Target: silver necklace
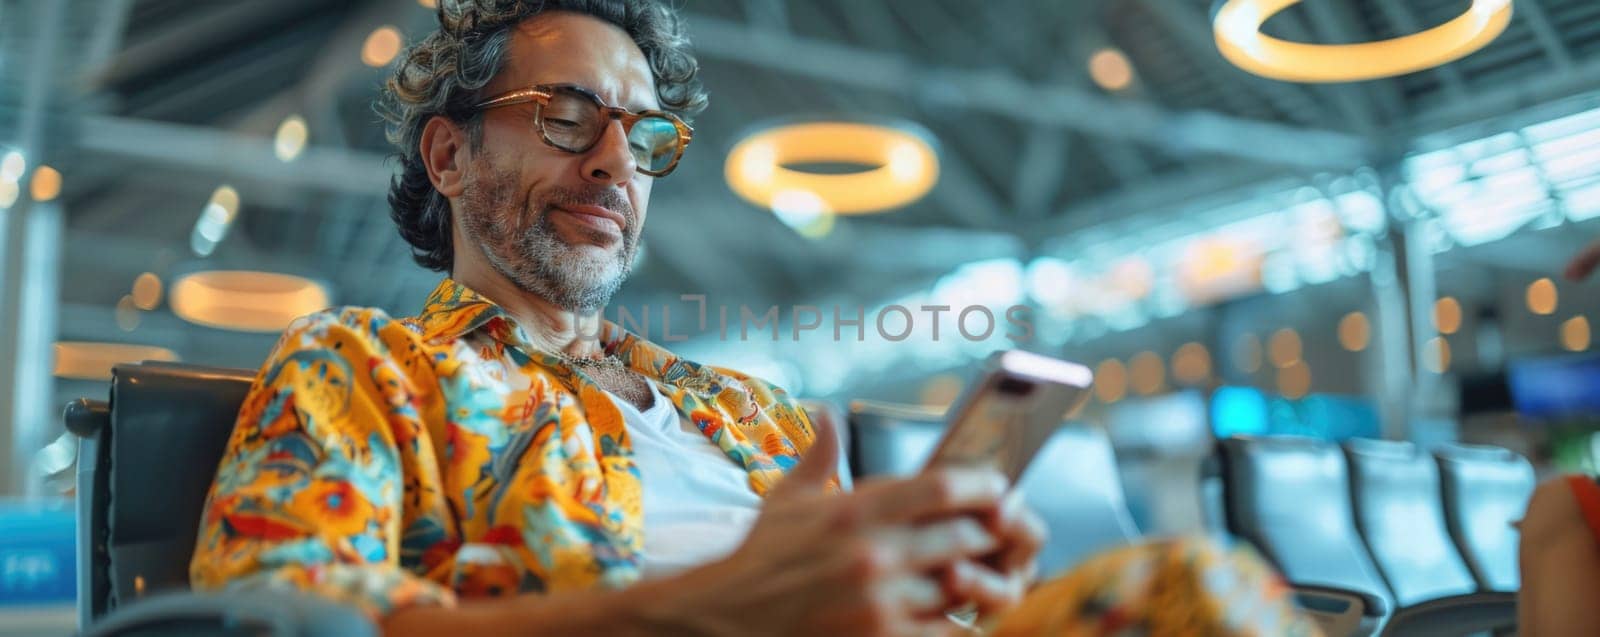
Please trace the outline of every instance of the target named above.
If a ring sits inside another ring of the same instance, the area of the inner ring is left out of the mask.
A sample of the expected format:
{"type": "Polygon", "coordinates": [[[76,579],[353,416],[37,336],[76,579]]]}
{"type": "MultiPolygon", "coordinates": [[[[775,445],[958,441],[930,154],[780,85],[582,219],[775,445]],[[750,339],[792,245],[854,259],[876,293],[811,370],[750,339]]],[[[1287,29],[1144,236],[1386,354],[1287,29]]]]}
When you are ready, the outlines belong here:
{"type": "Polygon", "coordinates": [[[619,369],[624,366],[621,360],[613,355],[603,354],[598,357],[575,356],[562,352],[557,352],[557,356],[564,362],[572,367],[586,369],[610,368],[619,369]]]}

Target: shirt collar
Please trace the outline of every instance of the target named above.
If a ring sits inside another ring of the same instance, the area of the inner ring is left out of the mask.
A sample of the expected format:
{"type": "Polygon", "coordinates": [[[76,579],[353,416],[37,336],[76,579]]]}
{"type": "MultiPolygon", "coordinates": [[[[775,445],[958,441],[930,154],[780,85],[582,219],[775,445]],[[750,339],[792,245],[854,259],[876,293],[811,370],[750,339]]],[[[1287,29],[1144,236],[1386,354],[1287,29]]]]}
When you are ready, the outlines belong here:
{"type": "MultiPolygon", "coordinates": [[[[481,330],[494,339],[552,367],[567,369],[558,357],[533,346],[525,331],[509,313],[489,299],[448,277],[440,282],[429,296],[416,320],[421,327],[424,340],[431,343],[459,339],[481,330]]],[[[602,318],[598,339],[606,352],[616,356],[633,369],[648,377],[675,385],[700,385],[715,381],[718,374],[700,364],[684,359],[614,323],[602,318]]]]}

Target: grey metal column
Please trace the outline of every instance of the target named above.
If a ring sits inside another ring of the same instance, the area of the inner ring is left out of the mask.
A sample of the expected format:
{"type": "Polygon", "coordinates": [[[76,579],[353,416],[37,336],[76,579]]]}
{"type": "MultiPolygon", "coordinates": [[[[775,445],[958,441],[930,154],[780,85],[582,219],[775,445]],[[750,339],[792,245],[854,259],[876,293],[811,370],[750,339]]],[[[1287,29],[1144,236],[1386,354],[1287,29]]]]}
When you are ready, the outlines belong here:
{"type": "Polygon", "coordinates": [[[53,422],[51,361],[59,299],[60,252],[63,220],[57,203],[34,203],[29,198],[28,185],[34,171],[48,156],[47,132],[53,97],[62,80],[58,63],[68,0],[45,0],[37,2],[8,2],[3,5],[6,55],[25,64],[7,64],[7,69],[26,69],[10,145],[26,157],[28,170],[20,179],[21,195],[9,210],[0,210],[0,449],[4,470],[0,472],[0,494],[28,493],[27,471],[33,454],[42,445],[53,422]]]}
{"type": "Polygon", "coordinates": [[[1437,292],[1433,252],[1429,244],[1427,229],[1428,220],[1404,192],[1397,165],[1387,165],[1378,169],[1383,201],[1389,220],[1389,229],[1380,244],[1379,256],[1371,273],[1375,312],[1373,328],[1382,368],[1380,406],[1385,438],[1410,439],[1421,433],[1414,429],[1418,423],[1433,416],[1431,408],[1443,387],[1442,376],[1427,364],[1428,341],[1438,335],[1433,316],[1437,292]]]}

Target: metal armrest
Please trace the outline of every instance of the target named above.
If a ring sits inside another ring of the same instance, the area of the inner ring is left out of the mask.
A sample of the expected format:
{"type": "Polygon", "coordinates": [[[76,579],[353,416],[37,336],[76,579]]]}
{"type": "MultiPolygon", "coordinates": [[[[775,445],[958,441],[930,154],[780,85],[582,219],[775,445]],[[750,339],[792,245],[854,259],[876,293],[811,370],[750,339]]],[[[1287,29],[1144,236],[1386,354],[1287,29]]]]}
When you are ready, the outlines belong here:
{"type": "Polygon", "coordinates": [[[188,593],[172,593],[153,596],[118,609],[83,632],[83,637],[129,637],[137,635],[268,635],[275,637],[377,637],[378,630],[359,610],[312,596],[273,591],[251,591],[206,594],[188,593]]]}
{"type": "Polygon", "coordinates": [[[66,429],[72,433],[82,438],[91,438],[106,428],[110,420],[110,407],[108,402],[85,399],[78,399],[68,403],[64,409],[63,419],[66,429]]]}
{"type": "Polygon", "coordinates": [[[1400,637],[1454,637],[1515,627],[1517,623],[1517,593],[1494,592],[1459,595],[1433,600],[1398,610],[1385,627],[1382,635],[1400,637]]]}
{"type": "Polygon", "coordinates": [[[1340,637],[1373,633],[1390,611],[1387,600],[1370,592],[1331,586],[1307,584],[1291,584],[1297,603],[1318,625],[1328,637],[1340,637]]]}

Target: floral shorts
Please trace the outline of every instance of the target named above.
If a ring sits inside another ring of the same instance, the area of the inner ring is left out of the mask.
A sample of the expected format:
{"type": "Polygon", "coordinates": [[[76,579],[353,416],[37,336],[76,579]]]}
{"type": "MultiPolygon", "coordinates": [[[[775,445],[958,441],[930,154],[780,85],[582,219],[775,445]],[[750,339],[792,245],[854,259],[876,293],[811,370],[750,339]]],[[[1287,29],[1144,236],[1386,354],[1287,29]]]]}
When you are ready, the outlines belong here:
{"type": "Polygon", "coordinates": [[[1099,554],[1057,578],[1041,583],[1028,593],[1020,605],[995,620],[988,634],[996,637],[1077,636],[1312,636],[1321,634],[1310,619],[1295,607],[1291,590],[1276,571],[1254,550],[1242,542],[1230,543],[1205,537],[1185,537],[1133,545],[1099,554]]]}

